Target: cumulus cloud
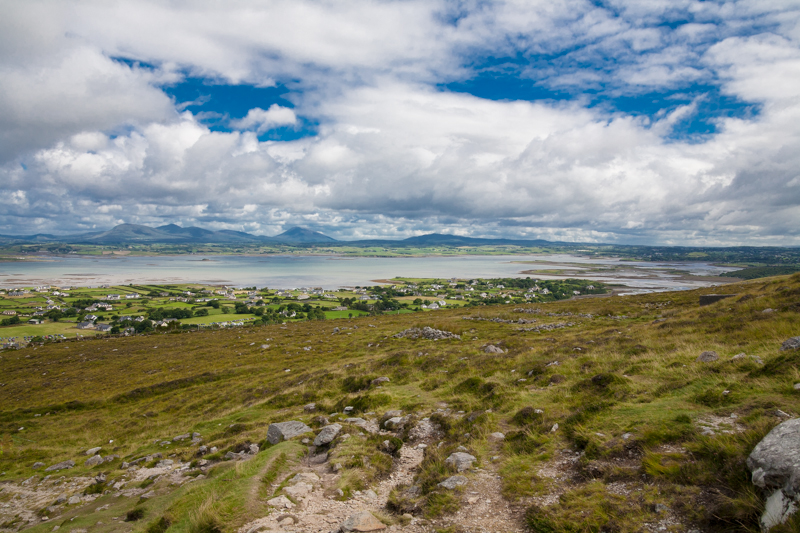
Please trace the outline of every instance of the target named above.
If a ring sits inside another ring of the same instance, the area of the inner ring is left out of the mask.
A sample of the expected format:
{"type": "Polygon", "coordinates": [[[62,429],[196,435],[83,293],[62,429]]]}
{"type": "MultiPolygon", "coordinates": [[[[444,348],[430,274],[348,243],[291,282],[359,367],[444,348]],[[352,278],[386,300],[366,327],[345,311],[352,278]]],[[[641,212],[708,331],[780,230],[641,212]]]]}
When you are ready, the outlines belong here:
{"type": "Polygon", "coordinates": [[[231,127],[240,130],[253,130],[262,133],[277,126],[293,125],[297,123],[297,117],[292,109],[274,104],[266,110],[259,108],[254,108],[249,110],[246,116],[241,119],[231,121],[231,127]]]}
{"type": "Polygon", "coordinates": [[[0,194],[0,228],[4,234],[106,228],[122,221],[152,224],[172,222],[273,234],[290,224],[308,225],[340,237],[402,237],[430,231],[570,240],[715,244],[800,244],[800,99],[799,9],[760,2],[611,2],[611,8],[580,0],[553,2],[381,2],[352,4],[277,0],[269,2],[193,3],[125,2],[102,4],[32,2],[27,10],[14,3],[1,4],[8,16],[0,34],[0,194]],[[161,88],[187,74],[262,86],[289,79],[295,108],[263,105],[228,123],[232,131],[213,131],[166,96],[161,88]],[[699,82],[718,85],[719,91],[759,111],[737,117],[717,116],[715,134],[685,139],[672,137],[673,128],[699,114],[703,95],[650,116],[587,105],[581,90],[606,90],[617,95],[667,92],[699,82]],[[474,65],[489,57],[528,57],[517,73],[543,86],[575,92],[573,99],[533,101],[493,100],[442,89],[443,84],[476,76],[474,65]],[[297,125],[304,116],[319,124],[315,135],[291,141],[259,141],[259,135],[275,128],[297,125]]]}

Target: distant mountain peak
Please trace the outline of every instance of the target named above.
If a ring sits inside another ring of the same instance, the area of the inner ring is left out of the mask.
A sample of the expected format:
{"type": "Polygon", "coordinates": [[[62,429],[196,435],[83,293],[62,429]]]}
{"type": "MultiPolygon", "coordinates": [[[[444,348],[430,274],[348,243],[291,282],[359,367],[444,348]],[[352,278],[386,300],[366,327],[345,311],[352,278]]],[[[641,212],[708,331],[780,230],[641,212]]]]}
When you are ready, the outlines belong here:
{"type": "Polygon", "coordinates": [[[336,240],[322,233],[305,228],[299,227],[294,227],[276,236],[275,239],[288,242],[301,242],[305,243],[322,242],[336,242],[336,240]]]}

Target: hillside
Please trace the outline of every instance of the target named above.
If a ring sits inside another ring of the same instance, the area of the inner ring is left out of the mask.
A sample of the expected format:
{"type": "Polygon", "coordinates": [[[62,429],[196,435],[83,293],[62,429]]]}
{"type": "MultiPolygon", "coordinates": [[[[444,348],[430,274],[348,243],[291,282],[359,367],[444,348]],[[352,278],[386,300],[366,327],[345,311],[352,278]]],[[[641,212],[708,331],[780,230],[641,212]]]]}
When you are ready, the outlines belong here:
{"type": "MultiPolygon", "coordinates": [[[[360,509],[370,510],[393,531],[539,531],[544,532],[757,531],[765,496],[753,486],[744,460],[769,429],[800,412],[800,350],[780,351],[781,342],[800,334],[800,274],[729,284],[724,290],[734,296],[700,308],[698,300],[707,290],[438,311],[433,313],[305,322],[231,330],[190,332],[57,343],[0,353],[0,530],[60,531],[331,531],[360,509]],[[265,440],[270,423],[301,420],[315,430],[337,422],[341,427],[330,443],[313,446],[311,433],[274,445],[265,440]],[[460,336],[433,340],[401,332],[425,326],[460,336]],[[475,458],[461,473],[444,460],[459,451],[475,458]],[[45,472],[46,467],[73,460],[75,467],[45,472]],[[698,355],[714,350],[719,359],[700,363],[698,355]]],[[[797,531],[797,514],[794,521],[770,531],[797,531]]]]}

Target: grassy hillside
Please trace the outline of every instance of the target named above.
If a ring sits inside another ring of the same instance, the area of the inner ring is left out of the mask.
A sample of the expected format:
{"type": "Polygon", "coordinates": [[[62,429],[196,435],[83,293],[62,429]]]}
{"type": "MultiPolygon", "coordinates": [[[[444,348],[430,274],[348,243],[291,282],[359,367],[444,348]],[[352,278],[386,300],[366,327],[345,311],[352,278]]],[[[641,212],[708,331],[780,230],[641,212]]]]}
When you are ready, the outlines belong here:
{"type": "MultiPolygon", "coordinates": [[[[416,494],[393,490],[385,520],[410,512],[438,528],[465,503],[469,493],[443,492],[435,484],[452,474],[442,460],[459,445],[468,448],[482,468],[498,473],[506,504],[521,511],[532,531],[642,531],[643,524],[663,523],[668,531],[757,531],[764,500],[751,484],[744,460],[755,444],[786,415],[800,413],[800,351],[779,352],[781,341],[800,334],[800,274],[727,285],[725,291],[737,296],[700,308],[697,298],[710,290],[437,311],[433,313],[306,322],[232,330],[188,332],[53,344],[0,353],[0,528],[52,531],[54,523],[102,531],[179,531],[233,531],[268,512],[264,502],[276,493],[270,488],[298,468],[307,449],[294,441],[271,446],[264,440],[269,423],[297,419],[318,427],[313,417],[354,407],[354,415],[373,420],[390,408],[413,414],[409,427],[427,417],[440,432],[440,438],[427,448],[413,483],[422,489],[416,494]],[[89,506],[56,505],[44,496],[33,521],[14,516],[2,507],[30,476],[34,485],[49,473],[66,488],[70,482],[103,494],[89,506]],[[165,476],[151,485],[156,495],[145,500],[114,494],[113,482],[131,480],[121,462],[158,453],[187,464],[186,474],[206,478],[173,486],[165,476]],[[461,339],[431,340],[394,337],[406,328],[427,326],[457,334],[461,339]],[[219,448],[201,472],[196,444],[170,439],[191,432],[201,433],[205,445],[219,448]],[[96,445],[121,458],[89,469],[82,452],[96,445]],[[245,462],[222,461],[227,450],[241,451],[249,443],[260,443],[262,452],[245,462]],[[73,459],[78,467],[53,473],[31,469],[35,462],[50,464],[73,459]],[[714,350],[720,358],[713,363],[696,362],[701,352],[714,350]],[[134,508],[142,510],[143,520],[122,523],[123,516],[134,508]],[[90,479],[103,471],[107,480],[93,489],[90,479]],[[377,389],[369,382],[383,375],[391,380],[377,389]],[[499,444],[489,434],[500,431],[506,436],[499,444]],[[486,353],[489,343],[504,353],[486,353]],[[302,409],[315,401],[317,412],[302,409]]],[[[332,497],[346,499],[387,477],[393,466],[393,452],[385,450],[384,435],[333,441],[330,461],[342,464],[332,497]]],[[[361,429],[345,424],[344,433],[361,436],[361,429]]],[[[408,427],[397,438],[408,439],[408,427]]]]}

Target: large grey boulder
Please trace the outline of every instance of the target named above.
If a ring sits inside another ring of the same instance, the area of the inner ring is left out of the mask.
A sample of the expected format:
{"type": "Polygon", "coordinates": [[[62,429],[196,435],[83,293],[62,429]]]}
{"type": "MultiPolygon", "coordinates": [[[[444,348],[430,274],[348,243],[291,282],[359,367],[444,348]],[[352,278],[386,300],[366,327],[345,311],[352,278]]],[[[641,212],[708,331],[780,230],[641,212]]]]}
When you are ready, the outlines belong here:
{"type": "Polygon", "coordinates": [[[780,350],[783,351],[799,349],[800,347],[800,336],[796,336],[798,337],[793,337],[788,339],[782,343],[780,350]]]}
{"type": "Polygon", "coordinates": [[[75,467],[75,462],[71,460],[67,460],[69,461],[64,461],[53,465],[45,469],[45,471],[56,471],[75,467]]]}
{"type": "Polygon", "coordinates": [[[448,457],[445,461],[445,464],[455,467],[456,471],[461,472],[468,469],[472,467],[472,463],[477,460],[475,457],[465,452],[455,452],[448,457]]]}
{"type": "Polygon", "coordinates": [[[305,424],[299,421],[286,421],[288,422],[274,423],[269,425],[267,435],[267,440],[272,444],[277,444],[283,440],[287,440],[311,431],[313,430],[305,424]]]}
{"type": "Polygon", "coordinates": [[[314,446],[319,446],[326,445],[333,441],[339,433],[343,427],[339,424],[335,423],[324,427],[316,437],[313,442],[314,446]]]}
{"type": "Polygon", "coordinates": [[[765,511],[761,518],[762,529],[767,530],[776,525],[785,522],[797,509],[797,503],[800,498],[800,419],[793,419],[782,423],[771,430],[756,446],[747,459],[747,465],[752,473],[752,482],[768,494],[765,511]]]}
{"type": "Polygon", "coordinates": [[[86,449],[85,455],[90,456],[95,455],[103,448],[99,447],[94,447],[87,450],[86,449]]]}

